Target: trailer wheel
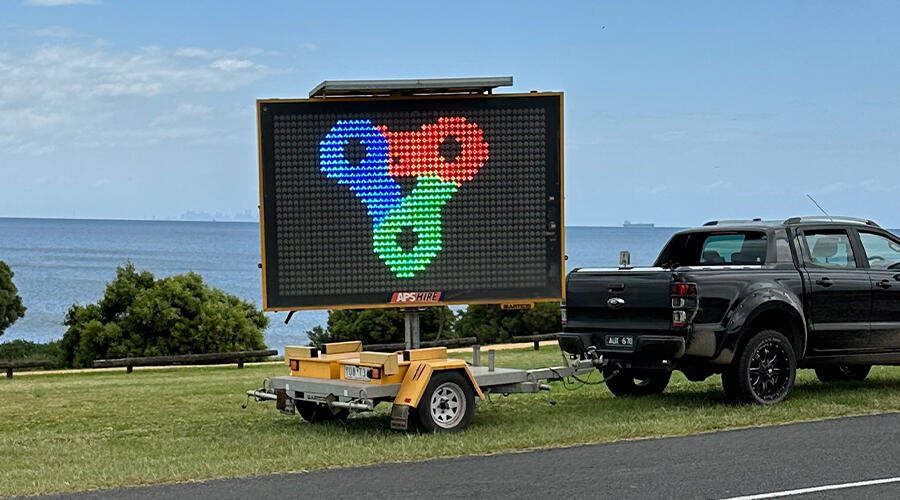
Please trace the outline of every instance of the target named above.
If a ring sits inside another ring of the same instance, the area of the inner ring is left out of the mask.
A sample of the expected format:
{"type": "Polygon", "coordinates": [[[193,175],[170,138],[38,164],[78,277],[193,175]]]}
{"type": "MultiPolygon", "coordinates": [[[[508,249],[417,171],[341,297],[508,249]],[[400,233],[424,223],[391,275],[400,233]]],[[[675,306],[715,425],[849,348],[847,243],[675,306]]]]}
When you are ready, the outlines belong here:
{"type": "Polygon", "coordinates": [[[638,375],[631,370],[625,367],[609,365],[603,369],[603,373],[606,385],[612,394],[618,397],[625,397],[629,396],[638,397],[659,394],[665,390],[671,378],[671,372],[663,370],[638,375]]]}
{"type": "Polygon", "coordinates": [[[333,413],[327,406],[305,401],[296,401],[295,405],[298,412],[302,418],[310,423],[315,423],[328,421],[343,420],[349,416],[349,410],[345,409],[341,409],[337,413],[333,413]]]}
{"type": "Polygon", "coordinates": [[[459,373],[454,371],[436,372],[432,377],[422,397],[411,418],[423,432],[457,432],[468,426],[474,416],[474,391],[469,381],[459,373]]]}

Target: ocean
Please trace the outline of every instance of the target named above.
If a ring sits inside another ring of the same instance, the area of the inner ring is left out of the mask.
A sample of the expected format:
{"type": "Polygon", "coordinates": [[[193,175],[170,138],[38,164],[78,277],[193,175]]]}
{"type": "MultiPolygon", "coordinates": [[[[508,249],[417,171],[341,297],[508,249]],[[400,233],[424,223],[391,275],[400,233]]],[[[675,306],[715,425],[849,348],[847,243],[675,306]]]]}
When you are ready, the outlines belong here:
{"type": "MultiPolygon", "coordinates": [[[[202,275],[207,283],[260,305],[261,291],[259,228],[257,223],[227,222],[146,221],[0,218],[0,259],[8,264],[15,273],[14,281],[27,308],[26,316],[19,320],[0,337],[0,342],[16,339],[45,342],[61,338],[65,330],[62,322],[67,309],[74,303],[82,304],[93,303],[100,299],[107,283],[115,277],[115,268],[129,260],[139,269],[148,269],[158,278],[192,271],[202,275]]],[[[619,250],[630,250],[633,265],[649,265],[676,228],[566,227],[567,268],[586,266],[617,266],[619,250]]],[[[295,313],[289,325],[283,323],[287,313],[268,313],[270,325],[266,333],[267,346],[280,350],[285,345],[306,342],[305,332],[317,325],[324,325],[327,319],[327,311],[302,311],[295,313]]]]}

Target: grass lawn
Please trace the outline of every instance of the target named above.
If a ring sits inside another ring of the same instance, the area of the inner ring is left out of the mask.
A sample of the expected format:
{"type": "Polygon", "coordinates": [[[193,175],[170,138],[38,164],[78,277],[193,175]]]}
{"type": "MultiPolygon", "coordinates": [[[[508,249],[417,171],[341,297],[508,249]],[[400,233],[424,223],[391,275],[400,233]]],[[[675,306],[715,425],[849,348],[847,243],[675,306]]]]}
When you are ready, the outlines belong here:
{"type": "MultiPolygon", "coordinates": [[[[724,404],[718,376],[701,383],[689,383],[678,373],[663,396],[640,399],[613,399],[603,385],[568,390],[555,382],[551,407],[548,394],[496,397],[477,411],[471,428],[457,435],[414,435],[389,431],[388,404],[371,413],[353,415],[345,422],[309,425],[298,416],[279,415],[272,403],[252,403],[247,410],[241,410],[245,390],[258,387],[264,377],[286,374],[286,366],[270,365],[237,369],[229,367],[102,373],[19,376],[11,380],[0,380],[0,496],[74,491],[119,486],[239,476],[453,456],[672,435],[863,414],[900,411],[900,368],[876,367],[866,382],[829,385],[819,384],[811,371],[802,371],[791,399],[773,407],[735,407],[724,404]]],[[[560,364],[558,349],[545,347],[540,351],[497,351],[497,366],[526,368],[560,364]]]]}

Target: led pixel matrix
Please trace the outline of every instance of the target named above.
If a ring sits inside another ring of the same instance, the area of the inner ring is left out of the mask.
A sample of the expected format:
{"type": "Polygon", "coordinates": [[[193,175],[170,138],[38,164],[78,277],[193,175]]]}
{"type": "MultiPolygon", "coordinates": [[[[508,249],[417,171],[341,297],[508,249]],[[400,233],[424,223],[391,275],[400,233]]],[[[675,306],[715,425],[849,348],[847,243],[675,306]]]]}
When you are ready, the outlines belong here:
{"type": "Polygon", "coordinates": [[[260,101],[259,105],[264,248],[265,308],[322,308],[387,304],[394,292],[441,291],[443,301],[454,303],[514,300],[559,299],[562,286],[561,180],[560,175],[560,95],[373,100],[260,101]]]}

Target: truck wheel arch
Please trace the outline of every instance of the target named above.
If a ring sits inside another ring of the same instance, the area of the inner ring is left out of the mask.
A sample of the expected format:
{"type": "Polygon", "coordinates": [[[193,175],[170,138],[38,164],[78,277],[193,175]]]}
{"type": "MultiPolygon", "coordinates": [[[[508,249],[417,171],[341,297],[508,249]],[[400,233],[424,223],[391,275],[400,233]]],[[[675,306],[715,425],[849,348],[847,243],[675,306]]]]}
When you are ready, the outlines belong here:
{"type": "Polygon", "coordinates": [[[795,351],[797,361],[803,358],[807,345],[807,330],[800,299],[781,289],[775,288],[765,288],[744,298],[735,309],[728,322],[720,351],[714,362],[718,364],[728,364],[736,351],[754,332],[763,329],[774,329],[782,332],[790,341],[795,351]]]}

